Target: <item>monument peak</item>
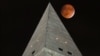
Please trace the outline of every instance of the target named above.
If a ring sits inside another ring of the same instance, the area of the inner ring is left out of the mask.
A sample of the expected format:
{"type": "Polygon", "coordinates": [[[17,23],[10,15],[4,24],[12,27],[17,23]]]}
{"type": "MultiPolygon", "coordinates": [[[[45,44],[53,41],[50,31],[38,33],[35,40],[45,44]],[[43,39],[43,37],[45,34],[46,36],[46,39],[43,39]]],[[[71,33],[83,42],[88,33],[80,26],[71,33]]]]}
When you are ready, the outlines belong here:
{"type": "Polygon", "coordinates": [[[29,42],[22,56],[82,56],[80,52],[75,44],[73,40],[69,34],[67,30],[64,26],[60,19],[56,13],[56,12],[50,3],[49,3],[41,19],[40,20],[40,21],[36,29],[29,42]]]}

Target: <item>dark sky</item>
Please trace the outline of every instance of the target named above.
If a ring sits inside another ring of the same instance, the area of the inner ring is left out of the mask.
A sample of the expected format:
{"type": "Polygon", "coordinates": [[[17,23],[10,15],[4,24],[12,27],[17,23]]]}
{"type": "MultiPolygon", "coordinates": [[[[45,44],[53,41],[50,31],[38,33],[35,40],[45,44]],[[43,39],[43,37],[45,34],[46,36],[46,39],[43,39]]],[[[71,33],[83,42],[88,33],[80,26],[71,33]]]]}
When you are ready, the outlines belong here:
{"type": "MultiPolygon", "coordinates": [[[[26,0],[28,1],[22,0],[0,0],[0,15],[1,31],[1,48],[0,50],[2,51],[0,56],[21,56],[24,51],[24,50],[27,45],[27,44],[31,37],[37,25],[38,24],[41,17],[49,1],[50,0],[26,0]]],[[[73,39],[81,52],[83,56],[100,56],[100,32],[100,15],[100,5],[99,1],[95,0],[91,1],[93,0],[52,0],[49,2],[51,2],[54,8],[58,14],[65,26],[68,30],[73,39]],[[75,16],[72,19],[68,20],[67,20],[61,16],[60,11],[62,6],[67,3],[71,3],[75,8],[76,12],[75,16]]]]}

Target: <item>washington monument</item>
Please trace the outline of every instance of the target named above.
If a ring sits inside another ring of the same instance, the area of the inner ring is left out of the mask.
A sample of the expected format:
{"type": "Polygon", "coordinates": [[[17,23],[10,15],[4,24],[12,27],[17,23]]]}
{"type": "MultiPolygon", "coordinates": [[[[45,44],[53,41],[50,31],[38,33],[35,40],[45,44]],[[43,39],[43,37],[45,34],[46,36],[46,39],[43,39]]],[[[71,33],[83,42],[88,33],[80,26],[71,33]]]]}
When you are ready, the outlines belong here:
{"type": "Polygon", "coordinates": [[[75,44],[73,40],[67,30],[64,26],[62,22],[58,16],[52,5],[49,3],[47,6],[47,7],[37,27],[28,44],[22,56],[82,56],[79,50],[75,44]]]}

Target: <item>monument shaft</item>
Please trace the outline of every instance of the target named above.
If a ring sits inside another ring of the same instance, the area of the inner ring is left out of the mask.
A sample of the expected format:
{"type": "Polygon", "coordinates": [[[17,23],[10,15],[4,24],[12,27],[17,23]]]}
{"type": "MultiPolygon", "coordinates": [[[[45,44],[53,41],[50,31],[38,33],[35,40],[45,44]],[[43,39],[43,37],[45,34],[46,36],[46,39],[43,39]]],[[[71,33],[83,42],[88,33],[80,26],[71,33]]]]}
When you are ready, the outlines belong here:
{"type": "Polygon", "coordinates": [[[80,52],[75,44],[73,40],[66,29],[58,16],[50,3],[49,3],[39,23],[36,29],[29,42],[22,56],[82,56],[80,52]]]}

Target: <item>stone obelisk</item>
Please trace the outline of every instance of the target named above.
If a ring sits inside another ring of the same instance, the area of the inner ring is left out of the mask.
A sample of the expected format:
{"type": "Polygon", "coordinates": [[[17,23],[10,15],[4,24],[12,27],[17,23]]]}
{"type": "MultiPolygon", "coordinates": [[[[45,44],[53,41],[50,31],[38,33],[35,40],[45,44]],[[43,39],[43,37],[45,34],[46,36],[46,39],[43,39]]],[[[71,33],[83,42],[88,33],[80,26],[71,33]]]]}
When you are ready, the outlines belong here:
{"type": "Polygon", "coordinates": [[[54,9],[50,3],[49,3],[39,23],[36,29],[29,42],[22,56],[82,56],[80,52],[75,44],[73,40],[69,34],[67,30],[64,26],[60,19],[56,13],[54,9]]]}

